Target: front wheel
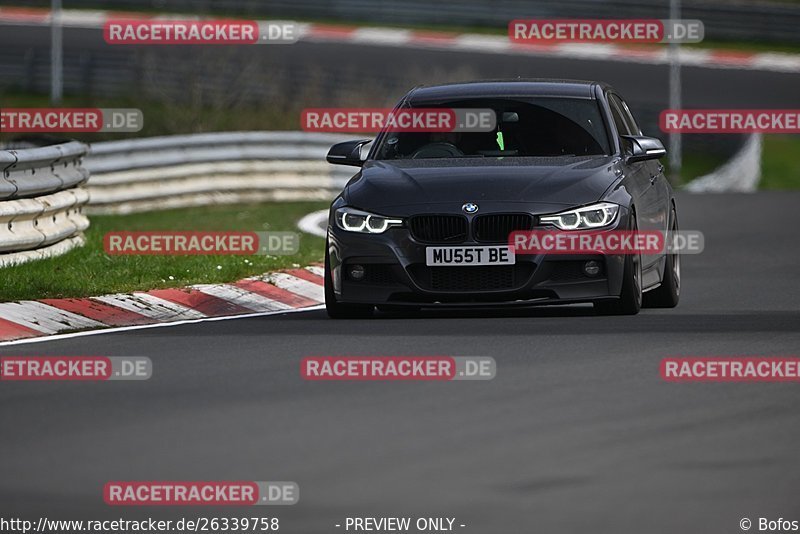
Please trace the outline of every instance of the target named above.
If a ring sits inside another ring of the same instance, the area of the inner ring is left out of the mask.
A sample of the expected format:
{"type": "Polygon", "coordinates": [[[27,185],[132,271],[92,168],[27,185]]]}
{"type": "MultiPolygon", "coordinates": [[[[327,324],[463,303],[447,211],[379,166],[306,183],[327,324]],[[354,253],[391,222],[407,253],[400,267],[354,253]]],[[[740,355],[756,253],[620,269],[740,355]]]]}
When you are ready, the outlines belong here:
{"type": "MultiPolygon", "coordinates": [[[[681,274],[680,255],[676,253],[666,255],[664,270],[661,283],[659,287],[645,294],[644,299],[644,303],[645,307],[656,308],[675,308],[679,302],[680,292],[681,274]]],[[[668,244],[672,245],[672,238],[678,231],[678,224],[676,211],[674,206],[671,211],[670,221],[671,219],[670,230],[667,235],[667,240],[668,244]]]]}
{"type": "MultiPolygon", "coordinates": [[[[614,301],[599,301],[594,303],[594,311],[599,315],[634,315],[638,314],[642,306],[643,295],[642,294],[642,266],[640,254],[627,254],[625,258],[622,287],[620,295],[618,299],[614,301]]],[[[629,228],[635,232],[638,227],[636,221],[635,214],[632,212],[629,228]]]]}
{"type": "Polygon", "coordinates": [[[329,317],[333,319],[360,319],[372,317],[374,311],[374,307],[369,305],[351,304],[341,303],[337,301],[333,286],[333,280],[327,241],[326,243],[324,276],[324,290],[326,311],[329,317]]]}

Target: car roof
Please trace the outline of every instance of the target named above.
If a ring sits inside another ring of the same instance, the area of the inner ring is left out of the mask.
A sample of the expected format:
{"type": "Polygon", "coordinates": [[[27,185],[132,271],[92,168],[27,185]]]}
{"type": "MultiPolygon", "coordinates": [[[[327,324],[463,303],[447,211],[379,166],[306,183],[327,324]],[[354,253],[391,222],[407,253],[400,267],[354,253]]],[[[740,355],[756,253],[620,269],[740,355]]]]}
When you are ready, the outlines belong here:
{"type": "Polygon", "coordinates": [[[547,79],[512,79],[510,80],[485,80],[445,84],[432,86],[420,86],[413,89],[405,96],[412,103],[430,101],[440,101],[452,99],[504,97],[519,96],[550,96],[584,98],[595,98],[595,88],[599,86],[606,90],[611,88],[605,84],[592,81],[547,79]]]}

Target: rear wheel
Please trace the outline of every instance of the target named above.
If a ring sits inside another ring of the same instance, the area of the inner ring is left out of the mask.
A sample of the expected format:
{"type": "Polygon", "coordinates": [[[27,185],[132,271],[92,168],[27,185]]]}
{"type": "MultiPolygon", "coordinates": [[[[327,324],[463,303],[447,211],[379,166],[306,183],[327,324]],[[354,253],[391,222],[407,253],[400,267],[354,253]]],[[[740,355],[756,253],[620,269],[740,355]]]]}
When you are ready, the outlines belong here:
{"type": "MultiPolygon", "coordinates": [[[[671,308],[676,307],[679,301],[680,293],[681,273],[680,254],[675,253],[666,255],[664,270],[660,286],[644,295],[644,306],[655,308],[671,308]]],[[[667,237],[667,242],[671,244],[671,236],[676,234],[678,230],[677,214],[674,206],[671,211],[670,222],[670,230],[667,237]]]]}
{"type": "Polygon", "coordinates": [[[333,319],[360,319],[372,317],[374,311],[374,307],[370,305],[352,304],[341,303],[337,301],[333,286],[332,270],[331,269],[327,243],[326,242],[325,261],[325,270],[324,289],[326,310],[329,317],[333,319]]]}
{"type": "MultiPolygon", "coordinates": [[[[625,258],[622,287],[620,297],[614,301],[599,301],[594,303],[594,310],[599,315],[633,315],[638,314],[642,306],[642,266],[640,254],[627,254],[625,258]]],[[[632,212],[629,228],[635,232],[638,227],[636,221],[635,214],[632,212]]]]}

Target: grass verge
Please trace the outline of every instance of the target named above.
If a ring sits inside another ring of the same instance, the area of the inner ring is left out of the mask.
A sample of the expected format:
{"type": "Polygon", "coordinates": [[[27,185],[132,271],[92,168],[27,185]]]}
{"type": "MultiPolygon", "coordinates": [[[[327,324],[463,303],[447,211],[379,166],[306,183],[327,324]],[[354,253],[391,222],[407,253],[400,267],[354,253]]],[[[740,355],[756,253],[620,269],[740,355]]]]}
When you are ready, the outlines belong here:
{"type": "Polygon", "coordinates": [[[762,178],[758,188],[765,190],[781,190],[800,189],[800,136],[794,135],[765,135],[764,139],[762,159],[762,178]]]}
{"type": "Polygon", "coordinates": [[[103,249],[103,236],[110,231],[189,230],[224,231],[228,230],[259,231],[297,231],[296,222],[305,214],[328,207],[324,202],[287,202],[180,209],[119,216],[91,216],[91,226],[86,233],[87,244],[62,256],[1,269],[0,301],[49,298],[85,297],[120,292],[184,286],[197,283],[224,283],[274,270],[323,261],[324,239],[306,234],[301,235],[299,253],[289,256],[108,256],[103,249]]]}
{"type": "MultiPolygon", "coordinates": [[[[761,165],[762,176],[758,187],[762,190],[800,190],[800,135],[785,135],[765,134],[763,138],[761,165]]],[[[727,161],[715,155],[696,153],[690,153],[684,155],[683,168],[679,185],[684,185],[699,177],[712,172],[727,161]]]]}
{"type": "Polygon", "coordinates": [[[710,173],[718,167],[725,163],[725,159],[716,154],[711,154],[700,152],[686,152],[683,157],[680,177],[674,179],[674,174],[669,167],[668,158],[663,158],[662,163],[668,168],[667,176],[673,177],[674,185],[678,186],[685,185],[700,176],[710,173]]]}

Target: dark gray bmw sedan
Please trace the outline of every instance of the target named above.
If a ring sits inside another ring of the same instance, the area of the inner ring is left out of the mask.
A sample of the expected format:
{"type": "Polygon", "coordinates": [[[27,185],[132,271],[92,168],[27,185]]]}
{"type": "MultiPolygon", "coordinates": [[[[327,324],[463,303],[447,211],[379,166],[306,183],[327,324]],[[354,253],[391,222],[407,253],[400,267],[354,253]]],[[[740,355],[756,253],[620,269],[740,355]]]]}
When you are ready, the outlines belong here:
{"type": "Polygon", "coordinates": [[[361,167],[330,206],[325,261],[326,308],[333,319],[371,316],[375,308],[389,311],[430,307],[493,306],[593,303],[597,314],[637,314],[642,306],[675,307],[680,293],[680,258],[666,249],[661,253],[516,254],[508,240],[513,232],[551,229],[566,232],[600,231],[661,232],[666,236],[679,229],[675,199],[659,159],[666,153],[660,140],[644,136],[622,97],[606,84],[580,81],[518,80],[474,82],[415,88],[398,102],[397,109],[491,109],[496,119],[492,130],[451,133],[383,130],[376,138],[364,160],[361,155],[369,139],[335,144],[328,154],[328,162],[361,167]]]}

